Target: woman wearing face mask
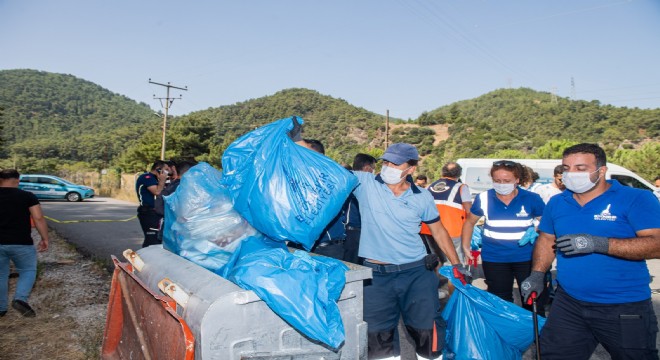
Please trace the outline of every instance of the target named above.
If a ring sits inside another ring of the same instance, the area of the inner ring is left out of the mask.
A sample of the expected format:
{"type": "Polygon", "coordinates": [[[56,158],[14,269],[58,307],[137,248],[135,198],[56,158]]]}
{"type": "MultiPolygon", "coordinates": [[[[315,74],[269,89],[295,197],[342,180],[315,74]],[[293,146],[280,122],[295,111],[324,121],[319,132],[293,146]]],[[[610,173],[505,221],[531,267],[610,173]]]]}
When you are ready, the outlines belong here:
{"type": "MultiPolygon", "coordinates": [[[[482,216],[485,218],[482,240],[482,264],[488,291],[507,301],[513,302],[513,284],[514,278],[519,285],[531,272],[533,243],[521,241],[527,230],[534,227],[533,220],[541,217],[545,204],[538,194],[523,189],[519,186],[525,170],[521,164],[506,160],[500,160],[493,163],[490,172],[493,182],[493,188],[478,195],[474,201],[469,215],[463,227],[462,242],[466,257],[471,258],[470,245],[473,227],[482,216]]],[[[536,305],[543,309],[540,298],[536,305]]],[[[531,306],[524,304],[523,307],[531,310],[531,306]]]]}

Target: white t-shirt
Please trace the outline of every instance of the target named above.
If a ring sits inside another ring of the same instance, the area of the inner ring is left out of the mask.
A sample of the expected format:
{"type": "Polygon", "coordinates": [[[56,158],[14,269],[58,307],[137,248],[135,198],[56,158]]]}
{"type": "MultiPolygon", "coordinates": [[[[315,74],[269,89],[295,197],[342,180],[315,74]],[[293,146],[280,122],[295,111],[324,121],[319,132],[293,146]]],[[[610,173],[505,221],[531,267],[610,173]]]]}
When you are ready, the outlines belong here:
{"type": "Polygon", "coordinates": [[[561,193],[563,191],[552,185],[552,183],[548,183],[548,184],[541,185],[535,188],[534,192],[540,195],[544,202],[545,203],[547,204],[551,197],[561,193]]]}

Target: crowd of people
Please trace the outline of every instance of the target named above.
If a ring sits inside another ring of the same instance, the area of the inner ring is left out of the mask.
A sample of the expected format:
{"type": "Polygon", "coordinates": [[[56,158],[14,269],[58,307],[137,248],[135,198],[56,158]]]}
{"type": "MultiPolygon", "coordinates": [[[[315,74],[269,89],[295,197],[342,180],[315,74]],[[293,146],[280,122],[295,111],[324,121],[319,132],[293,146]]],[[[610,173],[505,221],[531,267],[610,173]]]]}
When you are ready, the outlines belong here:
{"type": "MultiPolygon", "coordinates": [[[[490,169],[492,188],[472,198],[468,186],[461,182],[462,168],[455,162],[448,162],[441,169],[441,177],[432,181],[417,171],[420,157],[415,145],[396,143],[389,146],[379,159],[360,152],[347,167],[359,183],[311,249],[314,253],[365,266],[372,270],[373,278],[364,284],[364,319],[368,325],[368,355],[370,359],[388,358],[399,355],[399,321],[403,322],[419,358],[436,359],[443,351],[446,325],[441,315],[439,265],[452,265],[455,278],[467,285],[472,276],[466,264],[473,262],[473,231],[478,226],[481,234],[481,263],[487,291],[510,303],[519,297],[521,307],[529,309],[533,298],[541,309],[553,298],[540,339],[541,356],[545,359],[588,359],[599,343],[616,359],[658,359],[656,339],[658,329],[649,287],[650,275],[645,260],[660,258],[660,202],[649,192],[624,186],[615,180],[606,180],[607,162],[605,152],[598,145],[583,143],[564,149],[561,164],[554,169],[552,181],[540,185],[533,169],[511,160],[494,160],[490,169]],[[556,280],[549,271],[556,259],[556,280]]],[[[18,189],[19,174],[15,169],[0,170],[0,260],[0,318],[8,312],[8,283],[11,260],[19,276],[11,306],[26,317],[36,316],[28,301],[36,275],[36,252],[48,249],[48,232],[39,202],[33,194],[18,189]],[[31,235],[31,226],[35,226],[41,238],[35,248],[31,235]]],[[[143,247],[163,243],[159,234],[165,214],[163,197],[175,192],[183,174],[196,163],[156,160],[148,171],[138,177],[135,190],[139,201],[138,218],[144,234],[143,247]]],[[[324,155],[325,149],[320,140],[296,139],[296,143],[324,155]]]]}
{"type": "MultiPolygon", "coordinates": [[[[358,183],[341,210],[323,232],[311,252],[372,268],[373,279],[364,285],[364,319],[368,325],[368,358],[373,359],[396,357],[399,353],[399,320],[403,324],[419,358],[437,358],[442,354],[446,327],[441,314],[440,298],[447,295],[439,292],[441,280],[436,270],[443,264],[453,266],[455,277],[464,283],[471,282],[471,273],[465,265],[473,261],[472,236],[476,226],[480,226],[482,267],[487,291],[510,303],[519,297],[521,306],[531,310],[531,297],[535,297],[541,316],[545,316],[545,304],[554,299],[541,338],[541,354],[544,359],[588,359],[599,342],[616,359],[657,359],[656,339],[657,324],[650,297],[649,273],[644,260],[660,257],[660,204],[650,193],[620,185],[616,180],[605,180],[606,162],[604,150],[594,144],[579,144],[565,150],[561,165],[555,167],[551,183],[539,184],[534,170],[514,161],[496,160],[489,171],[494,187],[472,198],[468,186],[461,182],[462,169],[458,163],[449,162],[441,168],[441,177],[433,181],[416,172],[420,156],[414,145],[398,143],[389,146],[379,159],[367,154],[356,154],[352,164],[345,166],[358,178],[358,183]],[[555,257],[557,262],[555,286],[550,270],[555,257]]],[[[160,242],[157,232],[168,174],[178,177],[192,164],[178,165],[156,160],[150,171],[139,177],[136,188],[140,202],[138,213],[145,236],[144,247],[160,242]]],[[[297,143],[321,154],[326,153],[323,143],[312,139],[296,139],[297,143]]]]}

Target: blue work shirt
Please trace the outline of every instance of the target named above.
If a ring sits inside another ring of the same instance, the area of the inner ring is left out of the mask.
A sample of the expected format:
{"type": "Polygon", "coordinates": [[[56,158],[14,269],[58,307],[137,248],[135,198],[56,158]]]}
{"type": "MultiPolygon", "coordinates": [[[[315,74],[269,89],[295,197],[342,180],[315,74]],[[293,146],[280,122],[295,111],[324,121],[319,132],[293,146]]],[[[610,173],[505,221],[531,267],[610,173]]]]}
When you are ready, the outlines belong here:
{"type": "Polygon", "coordinates": [[[353,193],[360,205],[361,229],[359,256],[365,258],[392,264],[404,264],[419,260],[426,256],[426,249],[419,235],[421,222],[432,223],[439,221],[439,216],[432,194],[417,187],[410,176],[406,179],[410,184],[410,188],[397,197],[379,176],[368,172],[354,171],[359,183],[353,193]]]}
{"type": "Polygon", "coordinates": [[[345,210],[345,226],[358,229],[361,227],[361,221],[359,208],[359,204],[354,194],[352,192],[348,198],[344,206],[345,210]]]}
{"type": "Polygon", "coordinates": [[[323,242],[336,241],[341,240],[345,240],[346,236],[344,223],[345,219],[345,214],[343,208],[338,215],[332,220],[324,230],[318,242],[322,243],[323,242]]]}
{"type": "Polygon", "coordinates": [[[533,225],[534,218],[542,216],[545,204],[539,195],[518,187],[518,193],[507,206],[497,197],[494,188],[482,193],[476,197],[470,211],[477,216],[486,216],[482,237],[482,251],[481,256],[484,261],[503,263],[531,261],[533,245],[529,243],[519,247],[518,242],[529,228],[533,225]],[[484,208],[484,203],[487,203],[487,209],[484,208]]]}
{"type": "Polygon", "coordinates": [[[136,191],[140,205],[149,207],[154,209],[155,203],[155,196],[147,188],[154,185],[158,186],[158,179],[153,173],[147,172],[140,175],[136,181],[136,191]]]}
{"type": "MultiPolygon", "coordinates": [[[[551,198],[544,212],[539,228],[543,232],[554,235],[558,238],[564,235],[583,233],[611,238],[623,239],[637,237],[636,231],[660,228],[660,203],[651,192],[624,186],[615,180],[608,180],[611,186],[602,194],[581,207],[573,197],[573,193],[568,190],[551,198]]],[[[651,297],[649,284],[650,276],[645,260],[630,260],[597,253],[567,256],[557,250],[557,281],[569,295],[581,301],[609,304],[643,301],[651,297]]]]}

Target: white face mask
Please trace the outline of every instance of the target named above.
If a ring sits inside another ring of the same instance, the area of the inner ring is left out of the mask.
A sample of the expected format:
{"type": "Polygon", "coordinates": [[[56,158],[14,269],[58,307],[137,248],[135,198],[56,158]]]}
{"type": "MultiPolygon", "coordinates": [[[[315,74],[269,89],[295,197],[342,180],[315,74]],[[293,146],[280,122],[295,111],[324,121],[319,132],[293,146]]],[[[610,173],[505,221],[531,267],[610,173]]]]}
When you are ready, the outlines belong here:
{"type": "Polygon", "coordinates": [[[381,170],[380,175],[383,181],[387,184],[394,185],[400,183],[402,180],[402,173],[410,168],[410,167],[404,170],[400,170],[393,167],[388,166],[384,165],[381,170]]]}
{"type": "Polygon", "coordinates": [[[514,190],[516,186],[516,184],[512,183],[508,184],[502,183],[493,183],[493,187],[497,194],[503,195],[507,195],[511,194],[514,190]]]}
{"type": "Polygon", "coordinates": [[[590,173],[586,172],[564,172],[562,175],[562,181],[567,189],[575,193],[581,194],[590,190],[594,187],[600,178],[600,175],[593,183],[590,178],[590,175],[598,171],[599,171],[600,167],[594,171],[590,173]]]}

